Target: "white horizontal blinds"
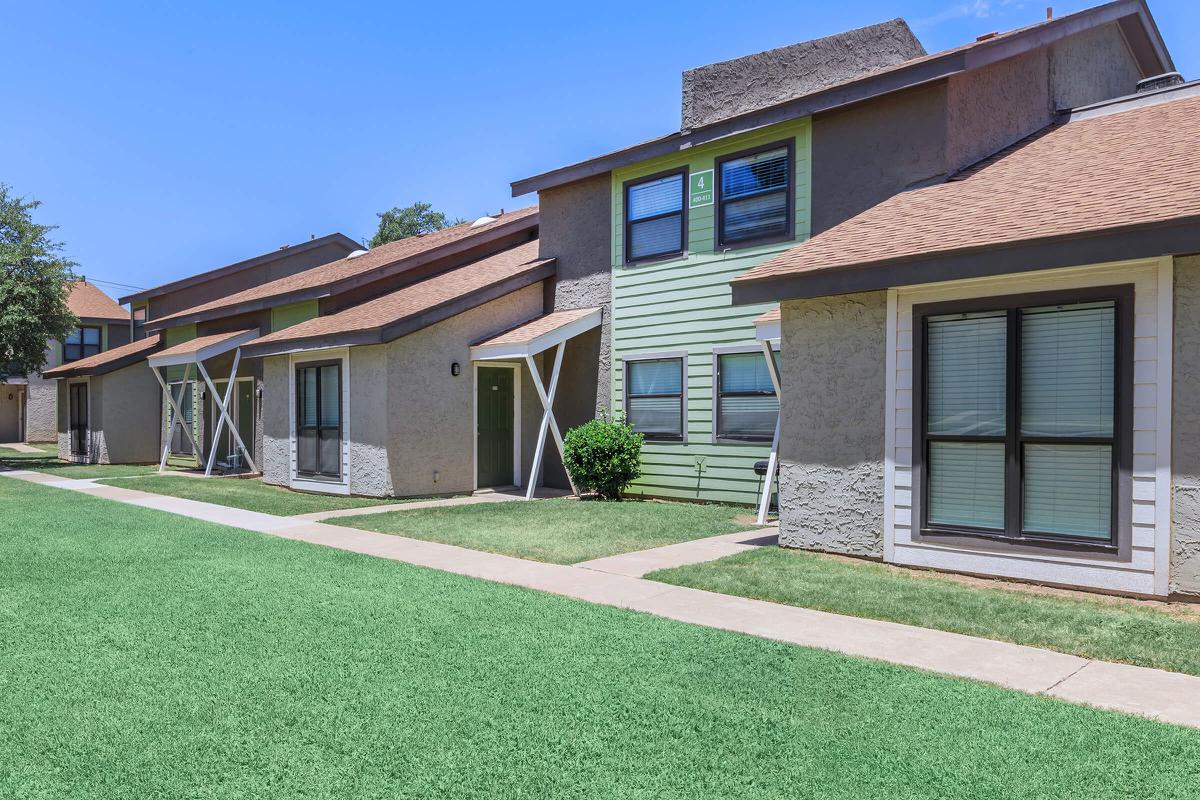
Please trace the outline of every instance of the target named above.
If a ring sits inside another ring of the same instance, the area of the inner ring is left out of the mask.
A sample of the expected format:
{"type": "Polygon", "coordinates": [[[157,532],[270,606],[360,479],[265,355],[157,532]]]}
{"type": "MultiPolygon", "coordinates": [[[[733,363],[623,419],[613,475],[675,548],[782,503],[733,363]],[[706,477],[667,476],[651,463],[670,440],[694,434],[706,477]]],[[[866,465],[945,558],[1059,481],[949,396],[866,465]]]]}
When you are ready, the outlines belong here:
{"type": "Polygon", "coordinates": [[[1105,541],[1111,537],[1116,331],[1116,310],[1114,302],[1093,303],[1026,309],[1021,311],[1021,433],[1023,441],[1023,531],[1105,541]]]}
{"type": "Polygon", "coordinates": [[[787,147],[782,147],[726,161],[720,164],[720,197],[722,210],[721,243],[734,243],[787,234],[790,222],[788,215],[791,164],[787,147]]]}
{"type": "Polygon", "coordinates": [[[630,186],[627,192],[628,254],[630,261],[679,252],[683,249],[683,174],[675,174],[630,186]]]}
{"type": "Polygon", "coordinates": [[[651,438],[682,438],[682,359],[677,358],[626,361],[627,398],[626,417],[633,429],[651,438]]]}
{"type": "Polygon", "coordinates": [[[928,382],[927,399],[927,433],[932,434],[987,436],[1003,436],[1006,428],[1006,346],[1007,314],[1000,313],[966,314],[930,318],[928,322],[927,345],[928,382]]]}
{"type": "Polygon", "coordinates": [[[724,354],[718,356],[719,387],[717,433],[721,437],[768,440],[773,437],[779,410],[779,401],[776,397],[764,355],[759,352],[724,354]]]}
{"type": "Polygon", "coordinates": [[[1115,304],[1102,303],[1022,310],[1021,316],[1021,432],[1028,436],[1066,436],[1111,437],[1113,432],[1115,354],[1115,304]]]}
{"type": "Polygon", "coordinates": [[[1071,444],[1031,444],[1024,445],[1024,517],[1023,526],[1026,531],[1051,533],[1085,539],[1108,540],[1111,534],[1112,446],[1071,444]]]}
{"type": "Polygon", "coordinates": [[[931,317],[927,322],[926,347],[926,435],[939,438],[928,443],[928,523],[935,525],[1003,530],[1005,522],[1005,442],[979,440],[1006,435],[1006,365],[1007,315],[1004,311],[931,317]]]}
{"type": "Polygon", "coordinates": [[[928,519],[931,524],[950,526],[1002,530],[1004,526],[1004,489],[1005,445],[1001,442],[978,442],[934,441],[929,444],[929,468],[928,519]]]}

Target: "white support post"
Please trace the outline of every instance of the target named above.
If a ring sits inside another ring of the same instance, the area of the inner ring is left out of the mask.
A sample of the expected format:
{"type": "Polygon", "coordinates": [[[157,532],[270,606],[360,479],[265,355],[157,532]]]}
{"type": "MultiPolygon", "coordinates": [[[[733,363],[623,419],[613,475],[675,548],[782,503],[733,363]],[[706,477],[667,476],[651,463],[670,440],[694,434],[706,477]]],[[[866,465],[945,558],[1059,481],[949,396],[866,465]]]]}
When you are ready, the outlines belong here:
{"type": "Polygon", "coordinates": [[[180,386],[180,396],[176,398],[160,373],[159,368],[151,367],[152,372],[156,378],[169,402],[171,410],[171,422],[168,429],[159,468],[160,473],[164,472],[169,455],[175,427],[179,425],[193,446],[195,451],[199,452],[191,430],[183,424],[183,416],[179,405],[186,391],[190,375],[191,364],[188,364],[185,368],[183,380],[180,386]]]}
{"type": "MultiPolygon", "coordinates": [[[[541,377],[533,356],[526,355],[526,362],[533,378],[533,382],[544,409],[526,495],[526,499],[532,499],[536,489],[538,474],[542,466],[547,430],[552,433],[561,456],[565,462],[565,453],[562,436],[560,432],[552,410],[557,388],[565,346],[565,342],[558,344],[548,392],[542,383],[541,377]]],[[[568,480],[575,495],[579,494],[568,471],[568,480]]]]}
{"type": "Polygon", "coordinates": [[[780,411],[778,415],[771,447],[768,464],[758,508],[757,524],[762,525],[766,523],[772,493],[778,468],[778,451],[781,432],[782,404],[781,384],[774,359],[773,351],[770,341],[763,341],[761,344],[766,360],[768,372],[775,390],[776,396],[780,401],[780,411]]]}
{"type": "MultiPolygon", "coordinates": [[[[221,415],[214,430],[212,442],[213,442],[206,465],[205,477],[209,477],[215,462],[217,447],[226,419],[230,399],[235,389],[237,372],[240,361],[240,347],[235,352],[234,359],[225,394],[220,403],[221,415]]],[[[231,420],[230,425],[232,430],[237,430],[231,420]]],[[[217,396],[214,391],[214,399],[217,396]]]]}
{"type": "MultiPolygon", "coordinates": [[[[257,468],[248,450],[228,413],[227,407],[221,406],[221,412],[222,418],[228,422],[230,430],[247,461],[252,471],[257,472],[257,468]]],[[[214,398],[219,396],[211,379],[204,367],[202,362],[198,361],[196,363],[198,369],[214,398]]],[[[235,361],[240,354],[240,348],[238,348],[238,355],[235,355],[235,361]]],[[[231,387],[234,381],[231,381],[231,387]]]]}

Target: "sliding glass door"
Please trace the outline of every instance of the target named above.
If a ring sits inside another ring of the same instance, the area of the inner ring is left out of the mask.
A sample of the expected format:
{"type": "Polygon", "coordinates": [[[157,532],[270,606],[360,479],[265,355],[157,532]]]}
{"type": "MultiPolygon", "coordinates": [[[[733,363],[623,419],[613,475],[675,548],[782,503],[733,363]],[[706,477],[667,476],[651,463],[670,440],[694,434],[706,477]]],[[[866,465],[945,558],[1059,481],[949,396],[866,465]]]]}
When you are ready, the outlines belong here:
{"type": "Polygon", "coordinates": [[[342,431],[341,375],[340,362],[318,362],[298,366],[296,371],[297,393],[296,430],[297,472],[300,476],[327,479],[341,479],[342,431]]]}
{"type": "Polygon", "coordinates": [[[88,452],[88,432],[89,428],[88,387],[87,383],[74,383],[69,386],[69,423],[70,445],[72,455],[81,456],[86,456],[88,452]]]}

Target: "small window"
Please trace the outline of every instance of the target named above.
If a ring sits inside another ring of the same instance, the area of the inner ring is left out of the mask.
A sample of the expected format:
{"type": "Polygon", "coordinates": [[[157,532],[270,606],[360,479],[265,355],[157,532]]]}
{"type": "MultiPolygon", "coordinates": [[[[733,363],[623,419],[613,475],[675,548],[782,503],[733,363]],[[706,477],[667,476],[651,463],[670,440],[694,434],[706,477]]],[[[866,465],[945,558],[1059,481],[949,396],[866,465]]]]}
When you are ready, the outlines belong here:
{"type": "Polygon", "coordinates": [[[683,195],[685,179],[683,171],[627,184],[625,200],[626,217],[625,234],[627,263],[681,254],[685,247],[685,227],[683,195]]]}
{"type": "Polygon", "coordinates": [[[625,409],[627,422],[649,440],[682,441],[684,432],[683,357],[626,360],[626,374],[625,409]]]}
{"type": "Polygon", "coordinates": [[[761,351],[718,354],[717,359],[717,390],[715,421],[716,437],[720,439],[755,441],[769,441],[773,439],[779,411],[779,400],[775,392],[765,357],[761,351]]]}
{"type": "Polygon", "coordinates": [[[719,246],[741,246],[793,238],[791,144],[778,144],[747,153],[727,157],[717,161],[719,231],[718,242],[719,246]]]}
{"type": "Polygon", "coordinates": [[[342,446],[341,429],[341,368],[340,361],[301,365],[296,369],[297,394],[296,438],[297,456],[297,471],[300,476],[337,479],[341,477],[342,446]]]}
{"type": "Polygon", "coordinates": [[[146,323],[148,318],[148,308],[145,306],[140,306],[133,309],[131,314],[132,334],[133,341],[144,339],[146,335],[144,329],[146,323]]]}
{"type": "Polygon", "coordinates": [[[97,354],[101,351],[101,329],[97,326],[83,326],[76,329],[69,334],[64,342],[64,363],[76,361],[97,354]]]}

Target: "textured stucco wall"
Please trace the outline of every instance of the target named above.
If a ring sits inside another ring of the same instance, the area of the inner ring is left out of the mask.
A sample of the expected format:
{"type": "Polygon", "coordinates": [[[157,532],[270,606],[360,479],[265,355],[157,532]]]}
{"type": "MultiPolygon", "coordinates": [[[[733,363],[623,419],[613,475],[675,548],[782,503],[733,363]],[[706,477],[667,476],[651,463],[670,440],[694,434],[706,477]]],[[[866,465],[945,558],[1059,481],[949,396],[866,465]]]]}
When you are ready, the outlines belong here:
{"type": "Polygon", "coordinates": [[[1196,391],[1200,383],[1200,255],[1175,259],[1174,283],[1173,391],[1172,402],[1172,540],[1170,574],[1170,592],[1200,594],[1200,394],[1196,391]]]}
{"type": "Polygon", "coordinates": [[[1051,120],[1048,73],[1049,63],[1047,49],[1041,49],[949,78],[946,91],[947,158],[946,171],[950,172],[971,164],[1000,150],[1049,124],[1051,120]]]}
{"type": "Polygon", "coordinates": [[[158,429],[151,421],[157,418],[162,403],[161,390],[146,362],[140,362],[119,370],[92,378],[89,390],[91,398],[91,460],[95,463],[155,463],[160,458],[158,429]]]}
{"type": "Polygon", "coordinates": [[[783,387],[780,486],[780,545],[856,555],[883,557],[884,481],[883,477],[886,326],[886,292],[875,292],[783,303],[781,360],[786,381],[783,387]]]}
{"type": "Polygon", "coordinates": [[[57,381],[45,379],[37,376],[30,378],[25,392],[26,402],[26,418],[25,441],[30,442],[45,442],[54,441],[56,437],[56,415],[57,381]]]}
{"type": "Polygon", "coordinates": [[[351,494],[381,497],[393,495],[394,491],[387,451],[394,411],[389,401],[388,361],[387,344],[355,348],[350,349],[350,378],[351,396],[349,420],[349,481],[351,494]]]}
{"type": "Polygon", "coordinates": [[[290,465],[289,360],[287,356],[275,356],[262,359],[263,389],[260,411],[262,431],[261,468],[264,483],[284,486],[288,485],[290,465]]]}
{"type": "Polygon", "coordinates": [[[1135,92],[1137,81],[1143,77],[1132,55],[1118,26],[1114,23],[1074,35],[1055,45],[1050,52],[1050,94],[1053,107],[1059,109],[1076,107],[1135,92]]]}
{"type": "Polygon", "coordinates": [[[682,130],[688,130],[815,92],[858,75],[925,54],[924,49],[903,20],[895,20],[685,71],[682,82],[682,130]]]}
{"type": "Polygon", "coordinates": [[[609,313],[611,302],[611,179],[607,174],[540,192],[539,243],[540,256],[557,258],[555,281],[550,284],[546,307],[555,310],[603,306],[605,310],[601,333],[590,343],[588,352],[579,351],[577,359],[567,352],[556,411],[575,424],[594,417],[598,410],[608,410],[611,400],[611,357],[609,313]]]}
{"type": "Polygon", "coordinates": [[[68,460],[72,458],[70,451],[69,416],[69,383],[66,379],[57,381],[56,414],[56,436],[58,447],[58,458],[68,460]]]}

